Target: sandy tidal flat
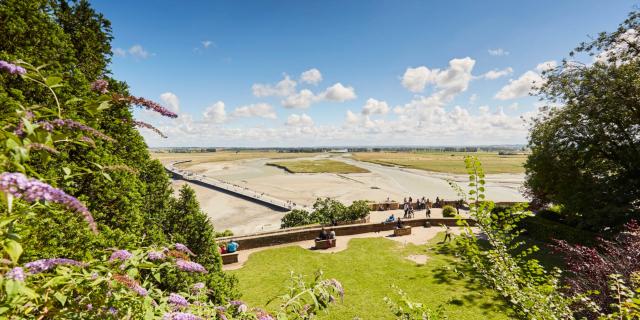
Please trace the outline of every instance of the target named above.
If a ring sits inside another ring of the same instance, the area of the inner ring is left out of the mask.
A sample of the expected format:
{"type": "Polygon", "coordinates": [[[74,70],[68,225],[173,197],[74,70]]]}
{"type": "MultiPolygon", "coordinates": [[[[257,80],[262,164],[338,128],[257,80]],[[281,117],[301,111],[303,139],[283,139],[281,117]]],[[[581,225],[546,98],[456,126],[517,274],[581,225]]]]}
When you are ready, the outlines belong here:
{"type": "MultiPolygon", "coordinates": [[[[360,167],[370,171],[366,173],[340,174],[325,173],[303,174],[293,174],[272,166],[267,166],[268,159],[249,159],[233,161],[187,163],[180,165],[181,169],[187,170],[213,178],[223,180],[283,200],[289,200],[300,205],[311,206],[318,197],[330,197],[347,204],[357,200],[383,201],[388,198],[398,201],[410,196],[415,199],[423,196],[433,201],[437,197],[449,200],[458,199],[459,195],[449,186],[449,181],[453,181],[465,189],[468,182],[466,175],[457,175],[386,166],[354,160],[344,156],[331,156],[332,159],[360,167]]],[[[209,215],[217,230],[230,229],[236,234],[244,234],[277,229],[281,218],[284,214],[250,202],[198,186],[192,185],[196,191],[203,210],[209,215]]],[[[487,176],[487,198],[496,201],[526,201],[519,190],[524,179],[524,174],[496,174],[487,176]]],[[[323,159],[329,156],[322,155],[305,159],[323,159]]]]}

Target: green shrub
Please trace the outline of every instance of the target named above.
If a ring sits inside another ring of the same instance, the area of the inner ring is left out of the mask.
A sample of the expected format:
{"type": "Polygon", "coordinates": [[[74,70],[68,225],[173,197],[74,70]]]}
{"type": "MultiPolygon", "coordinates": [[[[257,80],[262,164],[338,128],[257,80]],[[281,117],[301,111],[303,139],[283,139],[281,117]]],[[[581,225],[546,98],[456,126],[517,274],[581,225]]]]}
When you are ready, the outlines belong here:
{"type": "Polygon", "coordinates": [[[363,200],[359,200],[353,202],[346,210],[345,214],[341,220],[344,221],[353,221],[362,219],[366,218],[369,214],[369,205],[367,201],[363,200]]]}
{"type": "Polygon", "coordinates": [[[310,216],[308,212],[304,210],[294,209],[286,214],[281,220],[281,228],[287,228],[306,225],[313,223],[310,216]]]}
{"type": "Polygon", "coordinates": [[[443,207],[443,212],[442,210],[443,217],[455,217],[456,213],[457,215],[457,210],[453,206],[447,205],[443,207]]]}

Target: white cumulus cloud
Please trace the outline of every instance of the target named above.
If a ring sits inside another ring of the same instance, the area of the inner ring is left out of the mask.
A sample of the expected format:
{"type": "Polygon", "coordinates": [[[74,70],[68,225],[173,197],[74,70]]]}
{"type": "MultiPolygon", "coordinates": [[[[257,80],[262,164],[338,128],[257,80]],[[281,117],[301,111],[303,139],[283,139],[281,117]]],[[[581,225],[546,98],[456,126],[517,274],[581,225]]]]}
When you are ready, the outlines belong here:
{"type": "Polygon", "coordinates": [[[252,87],[252,91],[255,97],[279,96],[288,96],[294,94],[297,83],[285,74],[283,80],[279,81],[276,85],[266,84],[254,84],[252,87]]]}
{"type": "Polygon", "coordinates": [[[541,63],[536,66],[536,71],[541,73],[542,72],[546,71],[551,70],[557,67],[557,61],[553,60],[549,60],[551,61],[546,61],[541,63]]]}
{"type": "Polygon", "coordinates": [[[298,126],[307,127],[315,125],[311,117],[304,113],[300,115],[296,114],[291,114],[288,118],[286,122],[286,125],[291,126],[298,126]]]}
{"type": "Polygon", "coordinates": [[[219,101],[206,108],[203,113],[203,116],[206,122],[213,123],[222,123],[227,120],[227,116],[224,102],[219,101]]]}
{"type": "Polygon", "coordinates": [[[505,49],[499,48],[495,48],[497,49],[489,49],[488,52],[491,56],[505,56],[510,54],[510,52],[503,50],[505,49]]]}
{"type": "Polygon", "coordinates": [[[513,70],[511,67],[509,67],[501,70],[496,69],[492,70],[491,70],[481,76],[487,79],[492,80],[512,74],[513,70]]]}
{"type": "Polygon", "coordinates": [[[356,98],[355,89],[350,86],[346,87],[339,82],[328,88],[318,96],[325,100],[343,102],[348,100],[352,100],[356,98]]]}
{"type": "Polygon", "coordinates": [[[315,85],[322,81],[322,75],[318,69],[314,68],[311,69],[306,71],[304,71],[301,75],[300,80],[305,83],[311,84],[315,85]]]}
{"type": "Polygon", "coordinates": [[[165,105],[169,107],[170,110],[176,112],[176,113],[180,111],[180,105],[179,98],[174,93],[170,92],[165,92],[160,95],[160,99],[164,102],[165,105]]]}
{"type": "Polygon", "coordinates": [[[282,105],[287,108],[307,108],[314,102],[318,99],[313,92],[307,89],[304,89],[299,92],[294,94],[287,97],[281,101],[282,105]]]}
{"type": "Polygon", "coordinates": [[[413,68],[407,68],[402,78],[402,85],[412,92],[422,92],[428,84],[434,84],[444,99],[461,92],[466,91],[468,84],[473,78],[471,73],[475,64],[475,60],[467,57],[459,59],[453,59],[449,61],[449,66],[446,70],[434,69],[430,69],[424,66],[413,68]]]}
{"type": "Polygon", "coordinates": [[[523,74],[517,79],[508,81],[510,82],[502,88],[500,90],[495,96],[496,99],[501,100],[506,100],[513,99],[526,96],[530,94],[536,86],[539,86],[543,81],[542,77],[537,73],[533,71],[528,71],[523,74]]]}
{"type": "Polygon", "coordinates": [[[232,113],[233,116],[238,117],[259,117],[267,119],[276,119],[277,116],[272,106],[266,103],[258,103],[256,104],[252,104],[239,107],[235,109],[232,113]]]}
{"type": "Polygon", "coordinates": [[[379,101],[375,99],[371,98],[369,98],[363,107],[362,112],[365,115],[381,114],[385,114],[389,111],[389,107],[387,103],[384,101],[379,101]]]}
{"type": "Polygon", "coordinates": [[[427,84],[432,83],[435,79],[436,74],[425,66],[421,66],[416,68],[407,68],[402,78],[402,85],[410,91],[413,92],[419,92],[423,91],[427,84]]]}

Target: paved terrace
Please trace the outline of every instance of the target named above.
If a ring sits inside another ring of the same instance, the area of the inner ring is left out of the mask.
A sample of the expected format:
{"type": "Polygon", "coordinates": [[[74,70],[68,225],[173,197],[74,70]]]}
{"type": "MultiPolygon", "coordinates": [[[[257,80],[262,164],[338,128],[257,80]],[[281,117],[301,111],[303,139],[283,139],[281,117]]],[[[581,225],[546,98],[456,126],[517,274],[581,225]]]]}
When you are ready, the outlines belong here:
{"type": "Polygon", "coordinates": [[[174,179],[180,179],[230,195],[245,200],[250,201],[277,211],[286,212],[295,209],[310,210],[306,207],[296,205],[284,200],[240,186],[221,180],[193,173],[187,170],[183,170],[175,167],[176,164],[190,162],[190,159],[185,161],[178,161],[169,163],[164,166],[166,170],[173,175],[174,179]]]}

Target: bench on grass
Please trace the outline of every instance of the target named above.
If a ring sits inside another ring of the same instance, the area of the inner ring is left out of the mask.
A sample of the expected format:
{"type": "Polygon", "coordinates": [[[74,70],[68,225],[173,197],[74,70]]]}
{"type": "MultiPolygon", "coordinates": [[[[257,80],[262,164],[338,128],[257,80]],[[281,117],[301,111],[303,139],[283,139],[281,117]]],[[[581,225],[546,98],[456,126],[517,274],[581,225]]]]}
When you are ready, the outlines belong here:
{"type": "Polygon", "coordinates": [[[394,236],[399,237],[397,236],[411,235],[411,227],[409,226],[405,226],[402,228],[398,228],[394,229],[394,236]]]}
{"type": "Polygon", "coordinates": [[[315,249],[322,249],[322,250],[337,246],[336,245],[336,239],[330,239],[326,240],[315,240],[315,249]]]}
{"type": "Polygon", "coordinates": [[[222,259],[222,263],[225,264],[237,263],[239,261],[238,258],[238,252],[235,252],[231,253],[227,253],[221,254],[222,259]]]}

